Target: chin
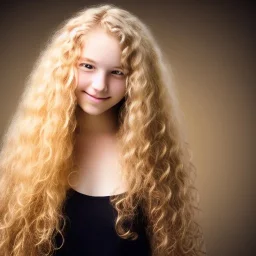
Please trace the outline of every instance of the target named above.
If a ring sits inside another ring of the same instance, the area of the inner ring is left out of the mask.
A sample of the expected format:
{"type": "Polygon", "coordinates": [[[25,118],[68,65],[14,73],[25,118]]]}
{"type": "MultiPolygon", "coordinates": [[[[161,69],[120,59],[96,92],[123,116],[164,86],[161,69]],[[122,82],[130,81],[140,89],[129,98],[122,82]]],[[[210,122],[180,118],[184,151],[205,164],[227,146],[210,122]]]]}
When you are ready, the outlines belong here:
{"type": "Polygon", "coordinates": [[[108,110],[102,109],[100,109],[88,107],[84,107],[79,105],[81,111],[85,113],[86,114],[94,116],[97,116],[102,114],[108,110]]]}
{"type": "Polygon", "coordinates": [[[104,113],[106,111],[92,110],[83,110],[83,112],[89,115],[94,116],[98,116],[104,113]]]}

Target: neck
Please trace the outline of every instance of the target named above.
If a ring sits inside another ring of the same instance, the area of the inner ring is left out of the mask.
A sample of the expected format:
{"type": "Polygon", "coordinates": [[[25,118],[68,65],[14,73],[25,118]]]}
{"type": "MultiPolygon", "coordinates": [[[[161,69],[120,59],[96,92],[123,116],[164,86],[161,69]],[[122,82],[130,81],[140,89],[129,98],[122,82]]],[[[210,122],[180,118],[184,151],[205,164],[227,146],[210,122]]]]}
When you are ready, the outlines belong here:
{"type": "Polygon", "coordinates": [[[90,115],[85,112],[81,109],[79,105],[77,107],[76,115],[78,124],[78,128],[77,133],[82,136],[90,136],[88,137],[97,136],[110,136],[115,135],[118,130],[118,127],[117,112],[115,108],[110,109],[99,115],[90,115]]]}

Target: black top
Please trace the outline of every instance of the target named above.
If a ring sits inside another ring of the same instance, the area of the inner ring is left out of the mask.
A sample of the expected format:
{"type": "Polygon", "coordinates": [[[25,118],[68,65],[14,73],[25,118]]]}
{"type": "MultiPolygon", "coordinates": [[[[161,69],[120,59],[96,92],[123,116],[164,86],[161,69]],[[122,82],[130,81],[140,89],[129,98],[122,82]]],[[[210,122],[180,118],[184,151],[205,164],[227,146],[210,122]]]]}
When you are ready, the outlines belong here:
{"type": "MultiPolygon", "coordinates": [[[[145,224],[141,210],[138,211],[138,214],[133,223],[132,230],[137,232],[138,236],[137,240],[125,239],[118,236],[115,230],[114,224],[117,216],[117,212],[110,202],[110,196],[93,196],[82,194],[70,188],[65,205],[64,213],[67,217],[65,232],[64,234],[65,240],[64,244],[61,249],[55,251],[55,256],[126,256],[130,255],[137,256],[151,256],[149,241],[147,238],[145,231],[145,224]]],[[[62,240],[59,234],[56,238],[56,243],[58,247],[61,245],[62,240]]]]}

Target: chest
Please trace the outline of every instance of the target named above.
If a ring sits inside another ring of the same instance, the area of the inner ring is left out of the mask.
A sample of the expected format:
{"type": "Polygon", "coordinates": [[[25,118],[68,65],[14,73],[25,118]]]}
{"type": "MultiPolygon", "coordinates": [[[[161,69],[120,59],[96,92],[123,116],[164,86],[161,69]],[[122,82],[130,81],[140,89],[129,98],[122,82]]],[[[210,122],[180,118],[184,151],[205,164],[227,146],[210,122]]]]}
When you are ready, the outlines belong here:
{"type": "Polygon", "coordinates": [[[102,196],[121,193],[126,191],[125,184],[122,177],[121,166],[120,168],[118,153],[116,145],[110,140],[103,140],[100,142],[96,143],[96,141],[92,142],[84,143],[80,142],[76,144],[75,151],[75,158],[76,164],[78,168],[78,175],[77,179],[75,183],[77,184],[75,189],[87,195],[102,196]]]}
{"type": "MultiPolygon", "coordinates": [[[[145,230],[145,223],[143,215],[139,207],[138,216],[135,216],[134,222],[129,224],[128,226],[132,226],[133,231],[137,232],[138,236],[138,240],[123,239],[118,236],[115,229],[115,223],[117,216],[117,212],[109,202],[109,198],[107,197],[100,198],[96,197],[90,197],[80,194],[75,191],[71,192],[71,193],[65,204],[65,214],[68,218],[66,223],[64,235],[65,235],[65,239],[64,246],[59,250],[58,250],[56,255],[97,255],[126,256],[130,255],[137,256],[150,256],[150,245],[145,230]]],[[[57,247],[60,247],[62,240],[59,234],[56,238],[57,247]]]]}

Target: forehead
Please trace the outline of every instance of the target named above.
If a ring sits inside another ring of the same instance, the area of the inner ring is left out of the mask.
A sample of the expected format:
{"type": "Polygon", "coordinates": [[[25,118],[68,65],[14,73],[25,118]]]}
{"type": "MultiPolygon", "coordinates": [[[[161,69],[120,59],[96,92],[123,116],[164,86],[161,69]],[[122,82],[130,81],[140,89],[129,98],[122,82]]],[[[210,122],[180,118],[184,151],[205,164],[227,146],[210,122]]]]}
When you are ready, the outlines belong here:
{"type": "Polygon", "coordinates": [[[82,50],[81,54],[81,58],[89,58],[100,64],[105,65],[109,65],[107,64],[114,65],[118,65],[120,64],[121,56],[121,49],[120,45],[118,41],[115,37],[108,34],[102,29],[100,28],[96,28],[98,29],[94,29],[87,34],[84,38],[82,50]]]}

